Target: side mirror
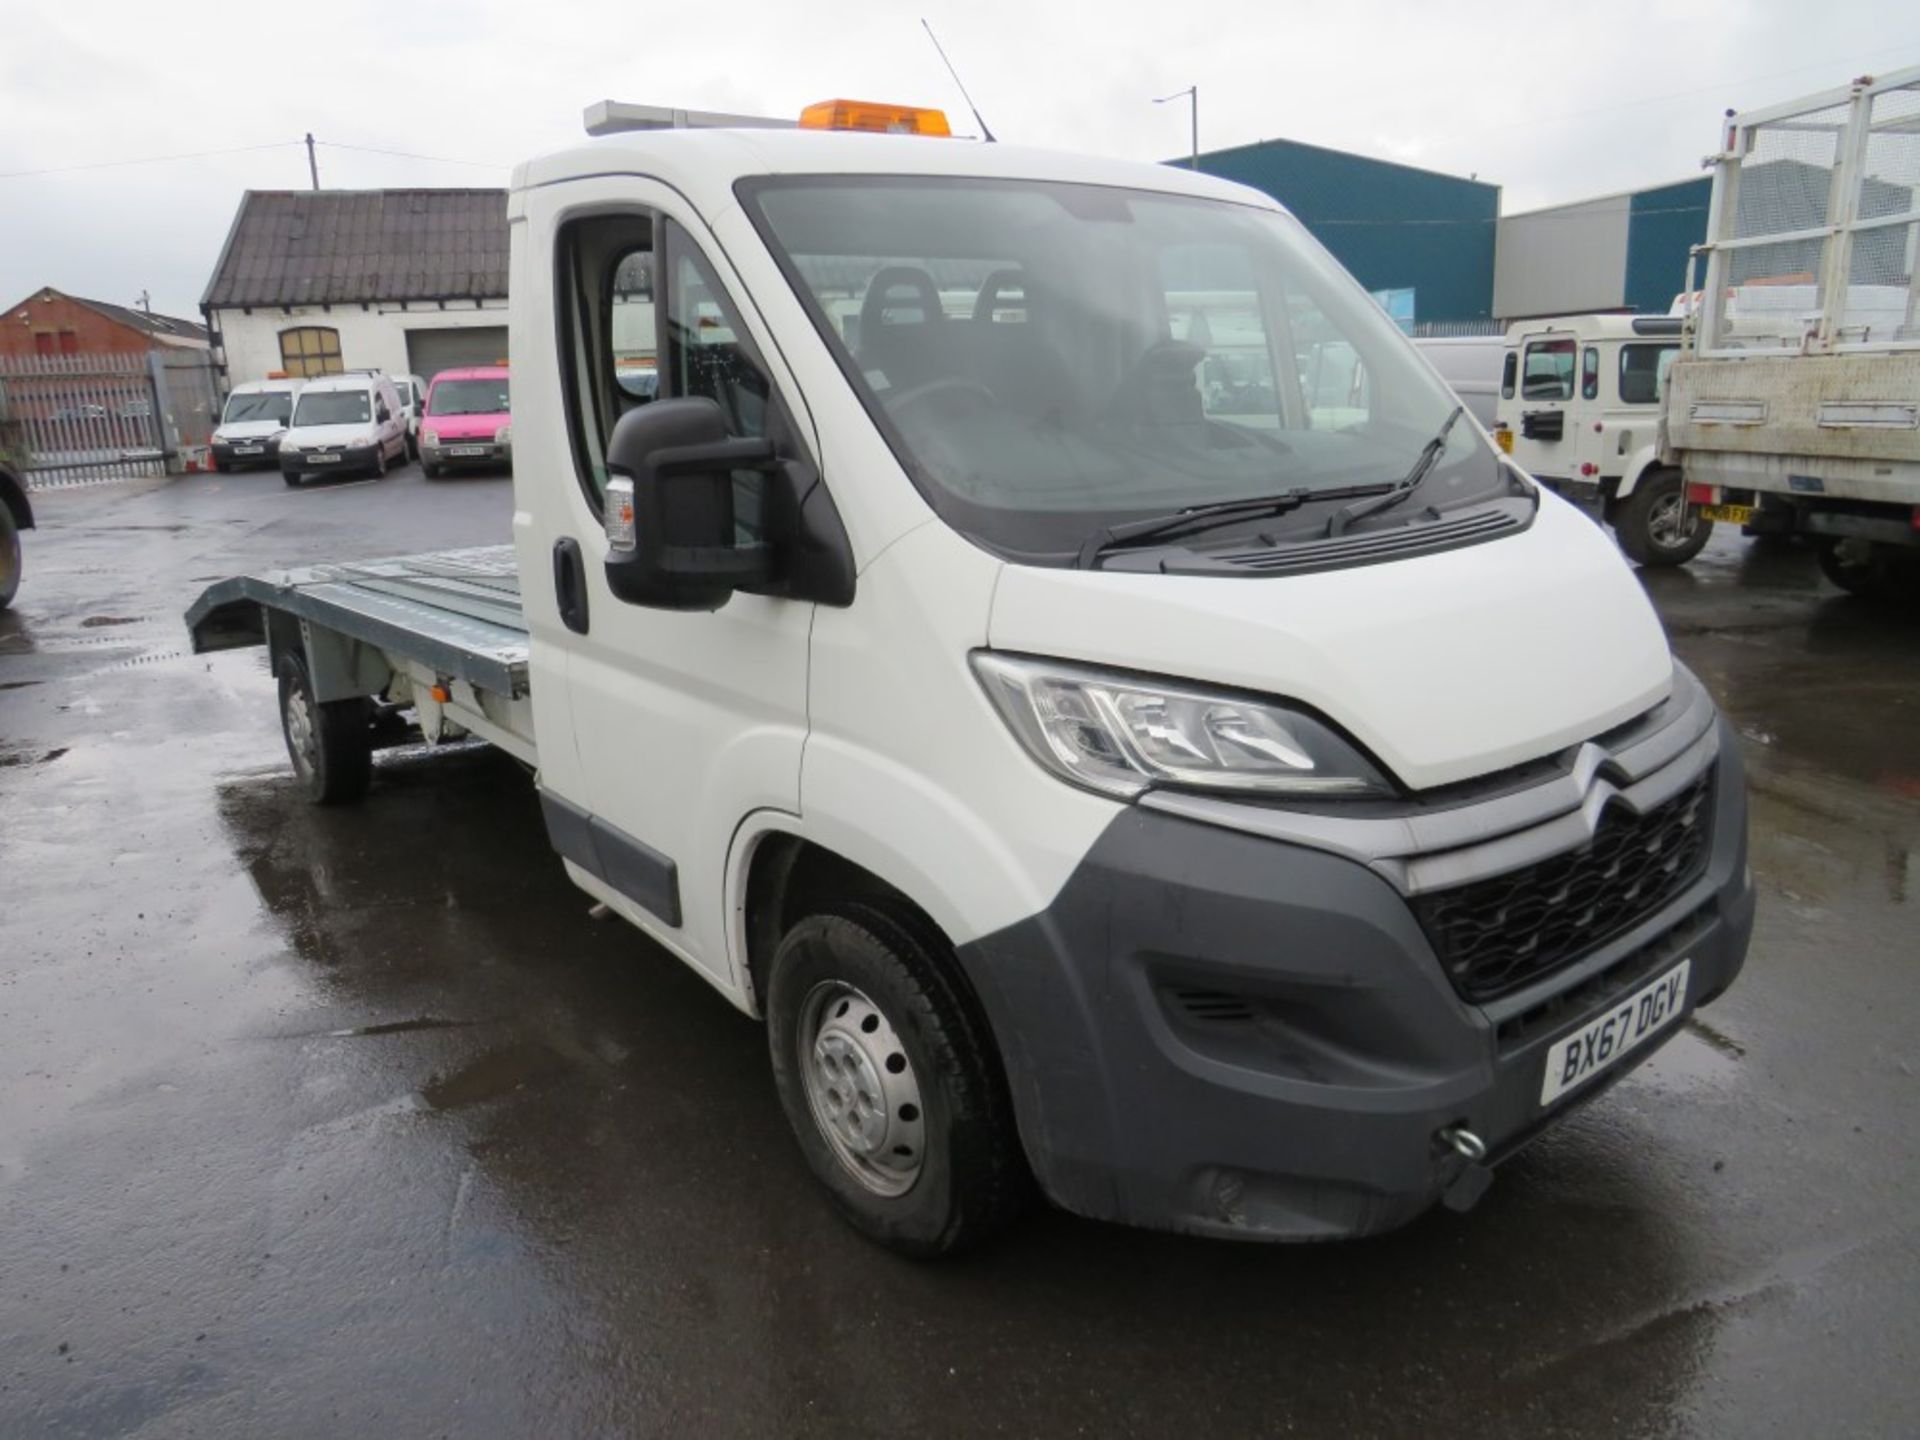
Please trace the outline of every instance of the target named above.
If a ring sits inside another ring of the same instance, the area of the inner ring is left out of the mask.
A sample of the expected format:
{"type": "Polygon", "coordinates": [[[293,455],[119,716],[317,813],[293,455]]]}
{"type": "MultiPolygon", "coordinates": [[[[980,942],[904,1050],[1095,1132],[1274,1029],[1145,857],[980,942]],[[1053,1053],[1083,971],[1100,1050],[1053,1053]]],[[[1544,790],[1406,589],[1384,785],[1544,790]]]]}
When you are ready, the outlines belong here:
{"type": "Polygon", "coordinates": [[[776,530],[771,511],[781,491],[772,483],[777,460],[770,440],[729,438],[720,406],[706,397],[685,397],[654,402],[631,410],[617,422],[606,453],[610,478],[605,502],[606,572],[612,593],[630,603],[677,610],[717,610],[736,589],[765,587],[776,578],[777,553],[767,536],[776,530]],[[743,519],[760,538],[742,542],[738,534],[743,519]]]}

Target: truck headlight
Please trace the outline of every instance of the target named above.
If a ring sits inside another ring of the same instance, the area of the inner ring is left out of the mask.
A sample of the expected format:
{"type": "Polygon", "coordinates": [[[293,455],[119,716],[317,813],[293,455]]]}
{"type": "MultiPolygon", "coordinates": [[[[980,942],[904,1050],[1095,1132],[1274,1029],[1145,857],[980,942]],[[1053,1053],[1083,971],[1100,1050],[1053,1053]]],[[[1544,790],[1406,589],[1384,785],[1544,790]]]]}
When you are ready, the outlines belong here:
{"type": "Polygon", "coordinates": [[[1238,695],[1050,661],[976,650],[971,657],[976,675],[1011,730],[1034,758],[1065,781],[1126,800],[1157,786],[1272,796],[1362,797],[1392,794],[1392,786],[1365,756],[1321,721],[1285,706],[1238,695]]]}
{"type": "Polygon", "coordinates": [[[439,433],[431,429],[423,429],[420,433],[421,441],[425,446],[438,447],[440,443],[439,433]]]}
{"type": "Polygon", "coordinates": [[[494,443],[503,445],[511,443],[511,424],[500,426],[496,431],[494,437],[494,443]]]}
{"type": "Polygon", "coordinates": [[[291,454],[300,454],[301,446],[283,434],[280,439],[279,452],[284,455],[291,454]]]}

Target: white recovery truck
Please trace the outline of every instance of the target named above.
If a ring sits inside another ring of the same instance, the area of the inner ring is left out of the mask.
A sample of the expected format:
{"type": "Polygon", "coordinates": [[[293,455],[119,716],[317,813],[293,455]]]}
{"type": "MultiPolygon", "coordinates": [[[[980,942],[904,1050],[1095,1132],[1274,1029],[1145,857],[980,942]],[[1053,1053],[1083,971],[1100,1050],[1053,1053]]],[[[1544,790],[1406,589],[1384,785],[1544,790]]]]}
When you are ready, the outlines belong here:
{"type": "MultiPolygon", "coordinates": [[[[1303,1239],[1371,1233],[1479,1196],[1495,1164],[1634,1067],[1737,975],[1753,919],[1740,748],[1603,532],[1500,455],[1378,307],[1269,197],[1191,171],[941,139],[797,129],[620,135],[521,165],[509,195],[516,499],[512,546],[236,578],[211,587],[187,616],[197,650],[267,646],[294,768],[316,801],[358,799],[394,707],[410,709],[428,741],[481,735],[534,767],[548,832],[572,879],[766,1024],[775,1085],[807,1163],[854,1225],[908,1253],[939,1254],[992,1231],[1032,1187],[1081,1214],[1220,1236],[1303,1239]],[[1365,373],[1325,402],[1302,376],[1336,350],[1365,373]],[[1210,386],[1227,369],[1262,384],[1210,386]]],[[[894,111],[881,124],[944,132],[930,112],[894,111]]],[[[841,104],[830,117],[871,125],[875,111],[841,104]]]]}
{"type": "Polygon", "coordinates": [[[1920,67],[1727,119],[1713,186],[1706,241],[1690,266],[1688,294],[1695,309],[1688,347],[1669,374],[1662,453],[1685,472],[1688,499],[1706,519],[1739,523],[1758,533],[1798,533],[1815,538],[1827,576],[1855,593],[1885,593],[1908,583],[1920,560],[1920,143],[1920,67]],[[1704,282],[1694,291],[1695,266],[1704,257],[1704,282]]]}

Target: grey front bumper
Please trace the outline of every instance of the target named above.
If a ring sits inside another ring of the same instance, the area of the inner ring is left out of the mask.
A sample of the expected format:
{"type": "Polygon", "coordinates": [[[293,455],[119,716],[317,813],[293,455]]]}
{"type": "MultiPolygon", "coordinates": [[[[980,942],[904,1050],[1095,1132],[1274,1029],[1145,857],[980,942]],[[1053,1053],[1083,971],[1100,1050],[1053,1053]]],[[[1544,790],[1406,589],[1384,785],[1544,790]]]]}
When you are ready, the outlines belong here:
{"type": "Polygon", "coordinates": [[[1000,1041],[1026,1150],[1044,1190],[1076,1213],[1143,1225],[1241,1238],[1324,1239],[1390,1230],[1422,1213],[1459,1179],[1467,1163],[1438,1136],[1452,1126],[1470,1127],[1497,1161],[1607,1087],[1660,1047],[1650,1042],[1549,1110],[1539,1105],[1546,1048],[1681,959],[1691,960],[1688,1010],[1718,996],[1742,968],[1755,907],[1747,866],[1745,785],[1737,740],[1718,718],[1711,847],[1697,877],[1653,911],[1555,972],[1487,1004],[1469,1003],[1450,981],[1408,898],[1415,870],[1135,805],[1120,813],[1046,912],[961,948],[961,957],[1000,1041]]]}

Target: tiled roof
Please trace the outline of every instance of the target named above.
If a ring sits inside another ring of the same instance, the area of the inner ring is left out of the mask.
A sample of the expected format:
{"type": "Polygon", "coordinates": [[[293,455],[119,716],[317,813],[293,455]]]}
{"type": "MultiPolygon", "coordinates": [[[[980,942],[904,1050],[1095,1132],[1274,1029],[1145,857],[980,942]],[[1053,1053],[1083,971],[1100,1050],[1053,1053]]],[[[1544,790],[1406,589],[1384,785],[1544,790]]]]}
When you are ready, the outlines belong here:
{"type": "Polygon", "coordinates": [[[250,191],[245,194],[202,303],[212,307],[258,306],[412,300],[504,298],[507,292],[509,230],[504,189],[391,189],[356,191],[250,191]]]}

